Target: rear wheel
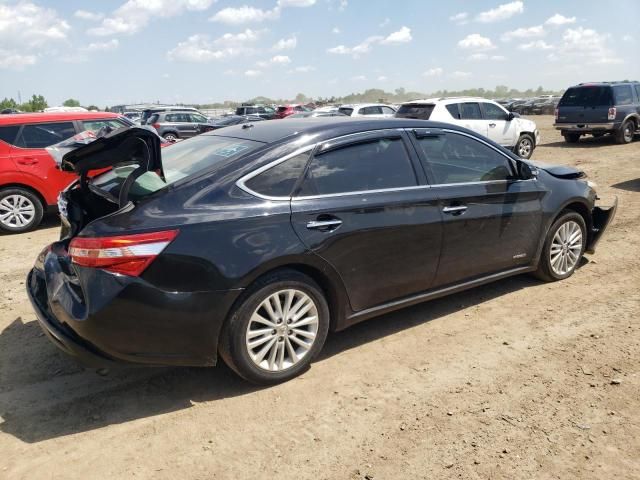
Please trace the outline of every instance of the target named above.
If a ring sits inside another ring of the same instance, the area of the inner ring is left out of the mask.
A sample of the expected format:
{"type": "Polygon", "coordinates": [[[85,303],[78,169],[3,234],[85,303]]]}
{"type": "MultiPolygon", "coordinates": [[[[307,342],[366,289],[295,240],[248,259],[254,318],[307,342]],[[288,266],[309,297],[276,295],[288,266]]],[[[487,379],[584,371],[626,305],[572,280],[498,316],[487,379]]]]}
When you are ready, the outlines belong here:
{"type": "Polygon", "coordinates": [[[303,372],[321,349],[327,336],[329,324],[329,309],[321,289],[312,279],[298,272],[286,270],[269,275],[260,280],[245,293],[245,297],[233,313],[223,329],[219,350],[226,363],[241,376],[252,383],[265,385],[278,383],[291,379],[303,372]]]}
{"type": "Polygon", "coordinates": [[[532,156],[535,146],[534,141],[532,136],[528,134],[522,134],[519,138],[515,148],[516,152],[521,158],[528,159],[532,156]]]}
{"type": "Polygon", "coordinates": [[[616,132],[615,137],[616,143],[623,144],[627,144],[632,142],[634,137],[635,125],[633,120],[626,120],[622,125],[620,129],[616,132]]]}
{"type": "Polygon", "coordinates": [[[582,216],[574,211],[564,211],[553,224],[547,234],[538,269],[534,272],[535,276],[545,281],[557,281],[571,276],[577,267],[586,247],[586,225],[582,216]]]}
{"type": "Polygon", "coordinates": [[[40,223],[43,217],[44,209],[40,199],[32,192],[23,188],[15,187],[0,190],[0,230],[11,233],[19,233],[28,231],[37,227],[40,223]]]}
{"type": "Polygon", "coordinates": [[[569,143],[577,143],[580,139],[580,134],[574,133],[564,133],[563,135],[566,142],[569,143]]]}

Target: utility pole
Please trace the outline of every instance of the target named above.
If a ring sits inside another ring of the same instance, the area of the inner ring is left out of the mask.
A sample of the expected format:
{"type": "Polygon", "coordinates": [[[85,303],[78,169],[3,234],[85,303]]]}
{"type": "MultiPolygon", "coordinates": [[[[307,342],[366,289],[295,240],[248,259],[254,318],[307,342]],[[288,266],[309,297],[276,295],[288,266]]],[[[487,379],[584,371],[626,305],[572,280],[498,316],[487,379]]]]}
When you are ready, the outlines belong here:
{"type": "Polygon", "coordinates": [[[18,90],[18,103],[21,104],[22,104],[21,95],[20,90],[18,90]]]}

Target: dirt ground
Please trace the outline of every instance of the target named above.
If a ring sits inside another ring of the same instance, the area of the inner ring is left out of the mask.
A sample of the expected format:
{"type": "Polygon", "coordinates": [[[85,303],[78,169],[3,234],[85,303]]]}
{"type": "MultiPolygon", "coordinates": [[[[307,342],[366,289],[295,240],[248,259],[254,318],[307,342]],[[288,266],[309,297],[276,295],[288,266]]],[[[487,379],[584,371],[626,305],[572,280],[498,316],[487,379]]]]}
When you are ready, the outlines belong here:
{"type": "Polygon", "coordinates": [[[534,117],[542,132],[542,143],[535,152],[533,160],[579,166],[587,172],[604,201],[617,194],[620,203],[617,217],[594,255],[590,255],[573,278],[549,285],[526,276],[516,277],[374,319],[329,337],[322,355],[302,377],[276,387],[257,389],[236,378],[224,365],[211,369],[130,369],[99,376],[60,353],[41,333],[24,291],[24,278],[39,250],[59,234],[55,218],[33,233],[0,238],[0,479],[76,478],[231,479],[257,478],[304,479],[436,479],[450,478],[559,479],[640,479],[640,140],[622,147],[605,138],[567,146],[552,128],[552,117],[534,117]]]}

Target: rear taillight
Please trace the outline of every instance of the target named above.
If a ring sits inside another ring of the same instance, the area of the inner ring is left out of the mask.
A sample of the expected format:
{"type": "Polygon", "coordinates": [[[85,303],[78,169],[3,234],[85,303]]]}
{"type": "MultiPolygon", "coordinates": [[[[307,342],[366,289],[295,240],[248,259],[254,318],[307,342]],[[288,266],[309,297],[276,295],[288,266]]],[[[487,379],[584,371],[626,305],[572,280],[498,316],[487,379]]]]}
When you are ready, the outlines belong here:
{"type": "Polygon", "coordinates": [[[617,111],[615,107],[612,107],[608,109],[608,120],[615,120],[616,118],[617,111]]]}
{"type": "Polygon", "coordinates": [[[77,237],[72,240],[69,247],[69,253],[74,264],[85,267],[98,268],[112,272],[132,276],[139,276],[151,263],[175,238],[178,234],[179,230],[162,231],[139,234],[105,237],[77,237]]]}
{"type": "Polygon", "coordinates": [[[555,114],[555,118],[556,122],[558,120],[559,112],[559,108],[556,107],[555,109],[554,116],[555,114]]]}
{"type": "Polygon", "coordinates": [[[160,124],[158,123],[154,123],[152,124],[153,128],[155,128],[157,130],[161,129],[160,128],[160,124]]]}

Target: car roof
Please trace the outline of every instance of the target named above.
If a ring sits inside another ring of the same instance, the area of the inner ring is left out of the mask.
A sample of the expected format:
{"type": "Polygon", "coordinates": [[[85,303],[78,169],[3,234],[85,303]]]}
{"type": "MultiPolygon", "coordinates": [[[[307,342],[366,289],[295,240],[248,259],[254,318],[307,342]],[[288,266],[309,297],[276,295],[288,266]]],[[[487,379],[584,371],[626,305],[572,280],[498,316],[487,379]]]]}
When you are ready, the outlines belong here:
{"type": "Polygon", "coordinates": [[[0,125],[9,125],[35,123],[46,122],[82,120],[89,120],[118,118],[122,115],[111,112],[51,112],[43,113],[31,113],[9,114],[0,115],[0,125]]]}
{"type": "Polygon", "coordinates": [[[622,81],[617,81],[585,82],[574,85],[568,88],[584,87],[597,86],[609,86],[627,84],[636,84],[640,83],[640,82],[633,80],[634,81],[626,80],[622,81]]]}
{"type": "Polygon", "coordinates": [[[223,136],[256,141],[271,144],[286,139],[301,138],[306,135],[311,136],[320,140],[367,131],[398,128],[446,128],[456,130],[464,130],[451,124],[423,120],[390,118],[386,119],[357,119],[346,117],[313,117],[289,119],[285,121],[270,121],[258,122],[254,125],[250,124],[245,124],[226,127],[223,132],[213,131],[201,135],[223,136]]]}
{"type": "Polygon", "coordinates": [[[414,104],[430,104],[443,103],[465,101],[471,101],[496,102],[493,100],[481,97],[461,96],[457,97],[451,96],[453,97],[437,97],[422,99],[417,99],[405,102],[401,105],[414,104]]]}
{"type": "Polygon", "coordinates": [[[357,107],[359,108],[373,106],[385,106],[393,108],[391,105],[382,103],[355,103],[351,104],[344,104],[339,107],[340,108],[353,108],[357,107]]]}

